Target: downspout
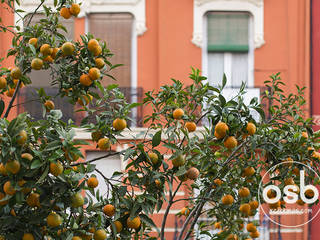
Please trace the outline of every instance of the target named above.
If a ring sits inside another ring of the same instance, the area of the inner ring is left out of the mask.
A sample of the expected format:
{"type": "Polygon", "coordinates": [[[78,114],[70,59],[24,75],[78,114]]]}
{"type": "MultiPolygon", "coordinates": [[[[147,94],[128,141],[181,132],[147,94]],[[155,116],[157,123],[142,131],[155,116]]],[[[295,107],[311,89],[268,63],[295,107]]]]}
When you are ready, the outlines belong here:
{"type": "MultiPolygon", "coordinates": [[[[309,90],[310,98],[310,115],[312,118],[313,114],[313,90],[312,92],[313,86],[313,43],[313,11],[312,13],[313,0],[310,0],[309,4],[310,16],[309,20],[310,22],[310,30],[309,28],[310,34],[310,45],[309,49],[310,65],[310,74],[309,72],[310,78],[310,86],[309,90]]],[[[309,221],[308,227],[308,235],[307,239],[310,240],[312,239],[312,225],[309,221]]],[[[308,212],[308,218],[310,222],[312,217],[312,208],[312,207],[307,208],[311,211],[308,212]]]]}

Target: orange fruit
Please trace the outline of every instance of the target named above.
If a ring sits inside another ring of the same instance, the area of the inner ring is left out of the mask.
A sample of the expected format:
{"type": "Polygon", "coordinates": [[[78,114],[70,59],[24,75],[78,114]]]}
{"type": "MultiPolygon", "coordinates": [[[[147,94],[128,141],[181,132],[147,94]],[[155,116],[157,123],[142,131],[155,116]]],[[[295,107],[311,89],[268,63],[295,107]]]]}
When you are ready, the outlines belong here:
{"type": "Polygon", "coordinates": [[[161,181],[157,179],[154,181],[157,187],[161,187],[161,181]]]}
{"type": "Polygon", "coordinates": [[[245,177],[249,177],[254,175],[255,173],[255,169],[253,167],[249,166],[250,167],[245,168],[243,174],[245,177]]]}
{"type": "Polygon", "coordinates": [[[116,131],[121,131],[127,127],[127,123],[125,119],[122,119],[118,118],[113,121],[113,126],[116,131]]]}
{"type": "Polygon", "coordinates": [[[30,193],[27,198],[26,200],[27,204],[31,207],[40,207],[40,195],[37,193],[30,193]]]}
{"type": "Polygon", "coordinates": [[[102,137],[102,133],[99,131],[95,131],[91,133],[91,136],[92,140],[96,142],[102,137]]]}
{"type": "Polygon", "coordinates": [[[234,199],[232,195],[227,195],[223,196],[221,200],[223,205],[232,205],[234,201],[234,199]]]}
{"type": "Polygon", "coordinates": [[[102,69],[105,65],[105,63],[103,59],[101,58],[96,58],[95,60],[95,64],[98,69],[102,69]]]}
{"type": "Polygon", "coordinates": [[[239,211],[246,215],[249,215],[251,210],[251,208],[249,204],[245,203],[246,204],[241,204],[239,208],[239,211]]]}
{"type": "Polygon", "coordinates": [[[7,176],[7,171],[3,163],[1,163],[0,166],[0,174],[4,176],[7,176]]]}
{"type": "Polygon", "coordinates": [[[61,49],[64,56],[69,56],[73,54],[75,50],[75,47],[73,43],[69,42],[65,42],[62,46],[61,49]]]}
{"type": "Polygon", "coordinates": [[[275,203],[270,204],[272,203],[269,204],[269,208],[272,209],[276,210],[277,209],[281,207],[281,202],[279,201],[275,203]]]}
{"type": "Polygon", "coordinates": [[[191,167],[186,173],[187,177],[191,180],[193,180],[197,179],[200,173],[198,169],[194,167],[191,167]]]}
{"type": "Polygon", "coordinates": [[[295,184],[293,178],[288,178],[284,180],[284,182],[286,186],[289,185],[294,185],[295,184]]]}
{"type": "Polygon", "coordinates": [[[221,229],[221,222],[215,222],[214,224],[214,228],[217,229],[221,229]]]}
{"type": "Polygon", "coordinates": [[[53,48],[51,56],[53,60],[54,58],[55,60],[57,53],[61,50],[58,48],[53,48]]]}
{"type": "Polygon", "coordinates": [[[185,163],[185,156],[181,154],[180,153],[177,157],[172,160],[172,163],[174,167],[179,167],[184,165],[185,163]]]}
{"type": "Polygon", "coordinates": [[[246,130],[247,130],[249,135],[254,135],[256,131],[256,127],[255,124],[254,124],[250,122],[247,124],[246,130]]]}
{"type": "Polygon", "coordinates": [[[99,43],[96,39],[92,39],[88,41],[88,47],[89,51],[93,52],[94,50],[95,52],[95,47],[96,49],[99,45],[99,43]]]}
{"type": "Polygon", "coordinates": [[[256,226],[252,223],[248,223],[246,227],[247,231],[250,232],[256,232],[257,230],[256,226]]]}
{"type": "Polygon", "coordinates": [[[89,73],[88,74],[91,80],[96,80],[100,78],[100,70],[98,68],[94,67],[89,69],[89,73]]]}
{"type": "Polygon", "coordinates": [[[53,212],[49,214],[47,218],[47,225],[51,227],[57,227],[62,224],[62,220],[63,221],[61,217],[61,216],[54,212],[53,212]]]}
{"type": "Polygon", "coordinates": [[[185,128],[190,132],[194,132],[196,129],[196,124],[193,122],[186,122],[185,124],[185,128]]]}
{"type": "Polygon", "coordinates": [[[4,185],[3,188],[4,192],[9,195],[13,195],[17,192],[16,191],[12,186],[10,182],[11,181],[7,181],[4,185]]]}
{"type": "Polygon", "coordinates": [[[71,15],[69,8],[64,7],[60,9],[60,16],[61,16],[66,19],[68,19],[72,16],[71,15]]]}
{"type": "Polygon", "coordinates": [[[4,77],[0,77],[0,89],[4,89],[7,85],[7,81],[4,77]]]}
{"type": "Polygon", "coordinates": [[[222,180],[218,179],[215,179],[214,181],[214,185],[215,184],[219,186],[223,183],[222,180]]]}
{"type": "Polygon", "coordinates": [[[9,88],[9,90],[4,93],[9,97],[13,97],[15,90],[14,88],[9,88]]]}
{"type": "Polygon", "coordinates": [[[31,40],[30,38],[28,42],[31,46],[32,45],[36,48],[37,48],[37,44],[38,40],[37,38],[31,38],[31,40]]]}
{"type": "Polygon", "coordinates": [[[229,129],[228,125],[227,124],[223,122],[220,122],[216,124],[215,129],[215,136],[219,139],[223,138],[225,137],[227,132],[229,129]]]}
{"type": "Polygon", "coordinates": [[[30,233],[24,233],[22,240],[34,240],[34,236],[30,233]]]}
{"type": "Polygon", "coordinates": [[[15,67],[11,70],[10,74],[13,79],[20,79],[20,78],[22,75],[22,73],[19,67],[15,67]]]}
{"type": "Polygon", "coordinates": [[[188,216],[190,212],[190,211],[187,207],[183,207],[180,211],[180,214],[186,216],[188,216]]]}
{"type": "Polygon", "coordinates": [[[237,235],[233,234],[229,234],[226,240],[238,240],[238,239],[237,235]]]}
{"type": "Polygon", "coordinates": [[[245,198],[249,196],[250,194],[250,190],[246,187],[241,188],[238,192],[238,193],[241,198],[245,198]]]}
{"type": "Polygon", "coordinates": [[[39,58],[34,58],[31,62],[31,68],[35,70],[40,70],[43,66],[43,61],[39,58]]]}
{"type": "Polygon", "coordinates": [[[296,203],[301,206],[303,206],[305,203],[303,200],[299,199],[298,199],[296,203]]]}
{"type": "Polygon", "coordinates": [[[53,51],[53,49],[51,48],[49,44],[44,44],[40,47],[40,51],[43,56],[51,55],[53,51]]]}
{"type": "Polygon", "coordinates": [[[55,176],[57,177],[58,176],[63,173],[64,168],[62,164],[58,161],[56,163],[52,162],[50,164],[50,173],[55,176]]]}
{"type": "Polygon", "coordinates": [[[90,188],[96,188],[97,187],[99,183],[97,178],[95,177],[90,177],[87,181],[87,186],[90,188]]]}
{"type": "Polygon", "coordinates": [[[80,77],[79,81],[81,82],[79,83],[85,86],[88,87],[92,84],[92,79],[88,76],[90,75],[84,74],[83,73],[80,77]]]}
{"type": "Polygon", "coordinates": [[[32,161],[33,160],[33,156],[29,153],[23,153],[21,156],[21,158],[26,159],[29,161],[32,161]]]}
{"type": "Polygon", "coordinates": [[[140,217],[136,216],[138,217],[136,217],[132,219],[130,219],[130,216],[127,220],[127,224],[128,228],[138,229],[140,227],[141,223],[140,217]]]}
{"type": "Polygon", "coordinates": [[[52,55],[50,55],[46,56],[43,60],[46,62],[48,62],[52,63],[54,61],[52,57],[50,56],[52,55]]]}
{"type": "Polygon", "coordinates": [[[76,208],[79,207],[83,206],[84,204],[84,200],[83,196],[79,193],[74,194],[71,198],[71,203],[72,207],[76,208]]]}
{"type": "Polygon", "coordinates": [[[235,148],[238,144],[238,143],[235,137],[231,136],[229,136],[224,142],[224,146],[229,149],[231,149],[235,148]]]}
{"type": "Polygon", "coordinates": [[[100,45],[98,45],[94,50],[93,52],[92,52],[94,56],[97,56],[101,54],[102,53],[102,49],[100,45]]]}
{"type": "Polygon", "coordinates": [[[251,208],[251,209],[255,210],[256,209],[260,206],[259,205],[258,201],[253,200],[255,201],[250,201],[249,204],[251,208]]]}
{"type": "MultiPolygon", "coordinates": [[[[14,90],[15,89],[19,81],[19,79],[13,79],[14,86],[14,90]]],[[[20,84],[20,88],[24,87],[24,83],[22,81],[20,84]]]]}
{"type": "Polygon", "coordinates": [[[78,99],[77,103],[82,106],[84,106],[88,105],[92,98],[90,96],[92,95],[88,96],[83,95],[82,98],[78,98],[78,99]],[[82,99],[83,97],[83,101],[82,99]]]}
{"type": "Polygon", "coordinates": [[[308,133],[306,132],[302,132],[302,134],[301,134],[303,138],[308,138],[308,133]]]}
{"type": "Polygon", "coordinates": [[[54,102],[50,100],[46,100],[44,104],[44,108],[45,107],[47,112],[48,112],[54,109],[55,107],[54,102]]]}
{"type": "Polygon", "coordinates": [[[103,209],[104,214],[110,217],[112,217],[115,213],[115,207],[113,205],[109,204],[108,204],[104,206],[103,209]]]}
{"type": "Polygon", "coordinates": [[[260,234],[258,231],[254,231],[256,232],[251,232],[250,235],[250,237],[255,238],[259,238],[260,234]]]}
{"type": "Polygon", "coordinates": [[[11,173],[13,174],[17,174],[20,170],[20,166],[21,168],[20,162],[16,160],[9,160],[5,165],[6,171],[11,173]]]}
{"type": "Polygon", "coordinates": [[[72,236],[72,240],[82,240],[82,238],[78,236],[74,236],[73,238],[72,236]]]}
{"type": "Polygon", "coordinates": [[[158,162],[158,155],[156,153],[152,152],[148,153],[148,155],[150,159],[153,164],[157,164],[158,162]]]}
{"type": "Polygon", "coordinates": [[[184,113],[183,109],[179,108],[177,110],[176,108],[173,112],[173,118],[176,119],[181,119],[184,114],[184,113]]]}
{"type": "Polygon", "coordinates": [[[95,230],[94,236],[94,240],[105,240],[107,236],[106,231],[104,229],[100,229],[96,231],[95,230]]]}
{"type": "Polygon", "coordinates": [[[8,202],[8,200],[4,201],[2,201],[3,197],[4,199],[6,195],[4,193],[0,192],[0,206],[3,206],[7,204],[8,202]]]}
{"type": "Polygon", "coordinates": [[[72,3],[71,8],[70,6],[70,11],[71,15],[75,16],[76,18],[80,12],[80,5],[75,3],[72,3]]]}
{"type": "Polygon", "coordinates": [[[123,227],[122,223],[121,222],[117,220],[118,221],[114,221],[114,223],[117,233],[120,233],[122,231],[123,227]]]}
{"type": "Polygon", "coordinates": [[[313,190],[309,189],[308,188],[305,192],[305,196],[308,198],[312,198],[314,195],[314,194],[313,190]]]}
{"type": "Polygon", "coordinates": [[[27,134],[25,130],[21,130],[18,136],[17,137],[17,142],[19,145],[23,145],[27,140],[27,134]]]}
{"type": "Polygon", "coordinates": [[[106,150],[110,148],[111,144],[110,143],[109,138],[103,138],[99,139],[98,143],[98,147],[102,150],[106,150]]]}

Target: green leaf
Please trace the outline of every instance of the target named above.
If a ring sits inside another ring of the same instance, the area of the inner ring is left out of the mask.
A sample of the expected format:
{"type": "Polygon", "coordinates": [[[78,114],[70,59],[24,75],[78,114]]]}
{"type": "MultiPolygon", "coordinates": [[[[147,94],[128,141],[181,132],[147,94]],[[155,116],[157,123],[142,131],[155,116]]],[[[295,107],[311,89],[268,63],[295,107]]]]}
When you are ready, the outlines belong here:
{"type": "Polygon", "coordinates": [[[159,145],[161,141],[161,138],[162,130],[159,131],[153,136],[152,141],[152,146],[155,147],[159,145]]]}
{"type": "Polygon", "coordinates": [[[148,225],[151,226],[156,229],[158,233],[160,232],[158,228],[153,221],[153,220],[146,215],[144,214],[140,214],[139,216],[142,221],[148,225]]]}
{"type": "Polygon", "coordinates": [[[39,168],[42,164],[40,161],[41,160],[37,160],[33,161],[30,168],[33,169],[39,168]]]}
{"type": "Polygon", "coordinates": [[[227,82],[227,79],[226,74],[223,74],[222,85],[222,90],[224,88],[227,82]]]}
{"type": "Polygon", "coordinates": [[[5,104],[3,100],[1,98],[0,103],[0,116],[1,116],[4,110],[5,106],[5,104]]]}

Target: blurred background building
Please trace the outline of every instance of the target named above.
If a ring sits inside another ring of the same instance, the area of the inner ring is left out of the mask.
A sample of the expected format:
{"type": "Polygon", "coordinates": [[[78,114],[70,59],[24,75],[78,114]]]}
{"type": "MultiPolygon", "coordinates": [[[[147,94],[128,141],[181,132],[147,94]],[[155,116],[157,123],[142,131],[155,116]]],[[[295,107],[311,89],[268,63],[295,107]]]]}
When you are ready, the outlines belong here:
{"type": "MultiPolygon", "coordinates": [[[[118,79],[118,83],[130,101],[140,101],[145,91],[157,89],[162,85],[169,83],[171,78],[183,80],[187,84],[192,82],[187,78],[191,67],[200,68],[213,86],[220,83],[223,73],[227,74],[228,84],[224,94],[231,95],[239,87],[242,81],[247,82],[248,98],[255,96],[259,97],[263,88],[263,83],[273,73],[281,72],[281,76],[286,85],[285,89],[287,93],[296,93],[296,85],[307,87],[306,96],[307,101],[306,114],[315,117],[317,124],[320,125],[320,15],[320,0],[145,0],[83,0],[81,15],[77,19],[63,20],[69,30],[67,37],[72,40],[79,40],[79,35],[89,32],[106,41],[109,47],[115,55],[111,60],[114,64],[123,62],[124,66],[114,71],[113,75],[118,79]]],[[[283,228],[272,224],[261,215],[261,239],[306,240],[320,240],[320,218],[317,218],[307,225],[294,228],[283,228]]],[[[167,239],[174,239],[180,225],[174,214],[182,207],[177,204],[170,213],[170,219],[167,225],[167,239]]],[[[50,86],[48,73],[44,71],[38,74],[33,73],[34,88],[43,87],[53,94],[56,90],[50,86]]],[[[26,110],[41,117],[40,106],[30,102],[13,110],[10,117],[14,117],[18,113],[26,110]]],[[[0,53],[3,58],[10,46],[10,33],[0,33],[0,53]]],[[[0,7],[0,15],[4,24],[13,25],[17,16],[10,14],[4,9],[0,7]]],[[[74,106],[68,105],[62,100],[57,100],[56,104],[66,112],[66,116],[77,120],[73,112],[74,106]]],[[[141,117],[149,110],[139,109],[133,114],[137,121],[133,124],[133,133],[142,126],[141,117]]],[[[279,216],[282,223],[293,222],[299,218],[309,219],[312,214],[279,216]]],[[[24,88],[16,103],[21,103],[32,99],[32,88],[24,88]]],[[[124,167],[120,159],[109,159],[108,170],[120,170],[124,167]]],[[[27,14],[33,10],[38,1],[24,0],[22,5],[27,14]]],[[[88,159],[101,154],[93,147],[84,152],[88,159]]],[[[90,139],[87,133],[79,132],[78,138],[90,139]]],[[[6,66],[13,66],[13,58],[2,62],[6,66]]],[[[156,222],[160,221],[163,211],[154,216],[156,222]]],[[[112,83],[107,78],[105,84],[112,83]]],[[[183,196],[184,191],[177,193],[183,196]]],[[[130,133],[125,138],[130,139],[130,133]]]]}

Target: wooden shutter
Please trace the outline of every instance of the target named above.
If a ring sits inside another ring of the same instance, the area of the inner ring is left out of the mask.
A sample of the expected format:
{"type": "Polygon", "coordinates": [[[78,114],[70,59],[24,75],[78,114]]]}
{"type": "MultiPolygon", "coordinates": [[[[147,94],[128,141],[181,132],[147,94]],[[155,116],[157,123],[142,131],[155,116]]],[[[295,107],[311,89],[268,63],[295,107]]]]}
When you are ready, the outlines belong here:
{"type": "Polygon", "coordinates": [[[89,32],[93,34],[96,38],[100,38],[101,40],[106,41],[107,45],[111,52],[115,54],[109,61],[113,64],[124,64],[124,66],[119,67],[111,71],[111,75],[115,77],[118,80],[116,82],[109,78],[105,78],[103,83],[106,85],[111,83],[115,83],[122,87],[131,87],[131,67],[132,33],[133,17],[131,14],[123,13],[96,13],[89,15],[89,32]]]}

